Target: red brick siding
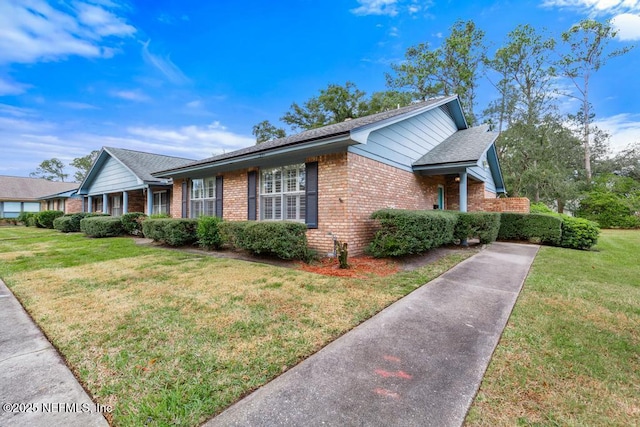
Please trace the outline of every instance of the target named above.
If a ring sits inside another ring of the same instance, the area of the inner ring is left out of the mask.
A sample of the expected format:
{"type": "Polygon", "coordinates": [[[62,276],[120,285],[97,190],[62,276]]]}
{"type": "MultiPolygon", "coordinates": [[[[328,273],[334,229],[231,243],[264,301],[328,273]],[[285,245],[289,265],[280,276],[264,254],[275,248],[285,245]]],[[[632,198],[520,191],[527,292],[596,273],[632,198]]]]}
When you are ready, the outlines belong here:
{"type": "Polygon", "coordinates": [[[228,172],[223,175],[223,216],[224,220],[241,221],[247,220],[248,200],[247,202],[248,192],[247,194],[248,179],[247,170],[228,172]]]}
{"type": "Polygon", "coordinates": [[[65,208],[64,210],[65,214],[69,214],[82,212],[82,199],[74,198],[68,198],[65,202],[65,208]]]}
{"type": "Polygon", "coordinates": [[[483,209],[490,212],[505,212],[526,213],[530,213],[530,200],[525,197],[515,197],[513,198],[498,198],[486,199],[484,200],[483,209]]]}
{"type": "Polygon", "coordinates": [[[174,179],[173,183],[173,187],[170,202],[170,213],[171,217],[176,218],[182,218],[182,184],[185,179],[174,179]]]}
{"type": "Polygon", "coordinates": [[[131,213],[132,212],[137,212],[148,213],[146,207],[147,205],[146,200],[146,196],[142,190],[135,190],[133,191],[128,191],[128,202],[127,211],[131,213]]]}

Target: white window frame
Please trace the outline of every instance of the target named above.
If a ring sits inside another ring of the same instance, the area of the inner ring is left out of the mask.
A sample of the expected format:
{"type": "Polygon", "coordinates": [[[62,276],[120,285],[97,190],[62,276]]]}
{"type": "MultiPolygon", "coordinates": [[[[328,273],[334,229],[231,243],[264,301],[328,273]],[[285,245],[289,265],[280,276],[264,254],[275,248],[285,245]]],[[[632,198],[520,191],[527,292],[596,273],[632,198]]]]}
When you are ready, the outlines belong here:
{"type": "Polygon", "coordinates": [[[267,221],[278,221],[283,220],[305,222],[306,206],[306,169],[305,164],[298,164],[281,167],[260,170],[260,219],[267,221]]]}
{"type": "Polygon", "coordinates": [[[215,216],[216,198],[216,178],[213,177],[206,178],[192,179],[190,189],[190,218],[197,218],[201,216],[215,216]]]}
{"type": "Polygon", "coordinates": [[[169,195],[167,189],[162,191],[157,191],[152,194],[153,201],[152,214],[169,214],[169,195]]]}

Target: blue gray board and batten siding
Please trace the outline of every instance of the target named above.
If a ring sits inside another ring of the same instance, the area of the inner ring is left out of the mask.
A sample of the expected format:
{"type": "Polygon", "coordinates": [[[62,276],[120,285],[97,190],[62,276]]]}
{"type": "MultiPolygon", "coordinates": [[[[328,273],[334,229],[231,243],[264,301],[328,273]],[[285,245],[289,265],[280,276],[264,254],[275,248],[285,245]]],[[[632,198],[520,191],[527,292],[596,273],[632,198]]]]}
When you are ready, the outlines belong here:
{"type": "Polygon", "coordinates": [[[95,178],[88,189],[88,195],[92,195],[108,193],[112,193],[136,189],[144,187],[144,183],[139,179],[127,168],[118,161],[112,157],[109,157],[102,166],[100,172],[95,178]]]}

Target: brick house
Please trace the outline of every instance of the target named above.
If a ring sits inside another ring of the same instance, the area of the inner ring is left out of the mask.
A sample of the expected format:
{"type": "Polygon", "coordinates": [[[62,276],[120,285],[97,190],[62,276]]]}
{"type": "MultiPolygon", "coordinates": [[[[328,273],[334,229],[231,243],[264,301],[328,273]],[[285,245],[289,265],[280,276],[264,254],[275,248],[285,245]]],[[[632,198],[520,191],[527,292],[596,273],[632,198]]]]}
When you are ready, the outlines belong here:
{"type": "Polygon", "coordinates": [[[192,163],[192,159],[160,155],[118,148],[103,147],[97,157],[88,173],[78,189],[77,193],[82,199],[82,212],[101,212],[116,216],[131,212],[143,212],[149,214],[171,214],[172,192],[173,186],[170,178],[158,178],[151,175],[153,171],[181,166],[192,163]]]}
{"type": "MultiPolygon", "coordinates": [[[[49,205],[42,201],[52,194],[60,194],[68,192],[72,192],[78,187],[78,183],[68,182],[51,181],[40,178],[34,178],[7,176],[0,176],[0,218],[17,218],[23,212],[39,212],[47,209],[49,205]]],[[[60,203],[54,204],[61,210],[66,211],[73,208],[73,204],[65,207],[64,200],[61,205],[60,203]]]]}
{"type": "MultiPolygon", "coordinates": [[[[498,135],[484,126],[468,128],[457,95],[413,104],[409,106],[326,126],[154,173],[156,177],[173,178],[173,199],[171,213],[173,217],[197,217],[201,215],[216,215],[228,220],[290,220],[304,222],[308,227],[307,236],[311,247],[323,253],[332,252],[334,239],[348,242],[352,254],[361,254],[372,237],[375,224],[369,218],[371,213],[382,208],[472,210],[509,210],[512,206],[487,203],[506,193],[494,143],[498,135]]],[[[528,200],[525,207],[516,206],[515,210],[528,211],[528,200]]]]}
{"type": "MultiPolygon", "coordinates": [[[[66,214],[70,214],[82,212],[83,206],[83,202],[82,197],[77,194],[78,189],[77,188],[70,190],[61,192],[45,196],[40,198],[41,204],[41,210],[58,210],[63,212],[66,214]]],[[[76,182],[75,187],[79,186],[76,182]]]]}

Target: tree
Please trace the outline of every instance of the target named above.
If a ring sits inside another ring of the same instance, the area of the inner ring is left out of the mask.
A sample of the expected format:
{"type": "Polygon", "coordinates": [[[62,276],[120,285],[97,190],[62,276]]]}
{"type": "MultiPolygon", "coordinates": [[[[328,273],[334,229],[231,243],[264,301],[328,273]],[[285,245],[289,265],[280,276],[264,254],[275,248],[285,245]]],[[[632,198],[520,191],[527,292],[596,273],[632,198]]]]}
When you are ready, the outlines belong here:
{"type": "Polygon", "coordinates": [[[612,58],[625,54],[632,48],[628,47],[612,50],[607,47],[618,33],[612,27],[609,21],[602,23],[588,19],[580,22],[562,34],[561,38],[567,51],[561,54],[557,64],[563,75],[573,83],[577,94],[566,94],[581,101],[581,109],[584,120],[582,128],[582,142],[584,149],[584,167],[587,181],[591,181],[592,175],[590,145],[591,128],[590,126],[592,115],[589,93],[589,86],[591,77],[612,58]]]}
{"type": "Polygon", "coordinates": [[[82,182],[88,173],[92,166],[99,153],[99,150],[94,150],[89,154],[82,157],[74,158],[70,165],[71,166],[77,169],[74,175],[75,182],[82,182]]]}
{"type": "Polygon", "coordinates": [[[499,124],[499,132],[503,129],[504,123],[508,125],[514,121],[521,121],[531,125],[539,124],[540,118],[553,112],[552,96],[553,92],[551,85],[556,71],[548,65],[551,51],[555,41],[545,38],[529,25],[520,25],[508,34],[507,43],[496,51],[494,56],[485,60],[486,66],[494,71],[500,76],[500,80],[494,85],[500,93],[500,98],[484,113],[496,117],[499,124]]]}
{"type": "Polygon", "coordinates": [[[404,63],[390,65],[396,75],[386,74],[387,85],[392,88],[409,90],[413,95],[415,99],[424,100],[437,96],[457,94],[465,112],[468,122],[473,125],[476,121],[474,112],[475,100],[475,94],[481,65],[486,54],[486,48],[484,44],[484,32],[476,27],[473,21],[456,21],[451,29],[451,32],[441,48],[433,49],[426,43],[422,43],[407,49],[404,63]]]}
{"type": "Polygon", "coordinates": [[[302,129],[304,130],[316,128],[329,124],[342,122],[347,119],[356,118],[362,115],[367,109],[365,98],[366,93],[358,89],[355,83],[347,81],[345,85],[330,84],[324,89],[320,90],[319,96],[310,98],[301,106],[294,102],[291,106],[289,111],[284,114],[281,120],[289,125],[294,129],[302,129]]]}
{"type": "Polygon", "coordinates": [[[389,91],[382,91],[374,92],[366,103],[366,107],[363,108],[362,115],[367,115],[395,109],[409,105],[413,99],[412,95],[408,92],[403,92],[391,90],[389,91]]]}
{"type": "Polygon", "coordinates": [[[30,177],[38,178],[42,178],[51,181],[63,181],[63,183],[68,176],[69,175],[64,173],[64,165],[60,159],[53,158],[48,160],[44,160],[35,171],[30,173],[30,177]]]}
{"type": "Polygon", "coordinates": [[[286,137],[286,133],[284,129],[278,128],[272,124],[267,120],[265,120],[253,126],[252,130],[252,134],[256,137],[256,145],[267,141],[286,137]]]}

